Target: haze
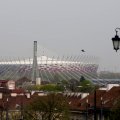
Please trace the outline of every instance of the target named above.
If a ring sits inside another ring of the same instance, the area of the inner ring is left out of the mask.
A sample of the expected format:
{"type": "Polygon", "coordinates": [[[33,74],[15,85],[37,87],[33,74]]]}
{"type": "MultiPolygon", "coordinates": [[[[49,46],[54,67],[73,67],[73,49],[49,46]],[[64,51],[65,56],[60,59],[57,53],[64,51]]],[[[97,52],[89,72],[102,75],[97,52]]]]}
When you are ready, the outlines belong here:
{"type": "MultiPolygon", "coordinates": [[[[99,62],[101,70],[107,70],[116,71],[120,72],[120,50],[117,54],[113,49],[111,38],[114,37],[115,33],[114,29],[117,27],[120,27],[120,0],[7,0],[3,1],[1,0],[0,3],[0,56],[5,57],[27,57],[32,56],[33,41],[38,41],[39,46],[43,46],[59,55],[66,54],[77,55],[82,54],[80,49],[85,49],[87,55],[92,55],[97,57],[101,60],[99,62]]],[[[120,30],[119,33],[120,36],[120,30]]]]}

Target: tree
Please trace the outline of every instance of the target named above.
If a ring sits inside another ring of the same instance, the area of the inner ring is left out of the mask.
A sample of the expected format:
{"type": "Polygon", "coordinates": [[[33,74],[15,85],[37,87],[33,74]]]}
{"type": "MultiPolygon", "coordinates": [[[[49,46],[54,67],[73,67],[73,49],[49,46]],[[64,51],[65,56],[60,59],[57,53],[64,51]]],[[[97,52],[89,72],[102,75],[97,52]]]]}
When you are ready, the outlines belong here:
{"type": "Polygon", "coordinates": [[[75,92],[77,87],[79,83],[79,81],[75,79],[74,80],[73,78],[69,80],[69,89],[73,92],[75,92]]]}
{"type": "Polygon", "coordinates": [[[64,91],[64,90],[63,86],[54,84],[48,84],[44,85],[33,85],[28,87],[28,90],[35,90],[48,91],[53,91],[51,92],[55,91],[54,92],[64,91]]]}
{"type": "Polygon", "coordinates": [[[40,96],[34,99],[33,100],[29,105],[27,105],[26,109],[27,117],[29,117],[29,120],[30,120],[30,117],[35,120],[39,119],[44,120],[69,120],[68,115],[69,111],[68,113],[68,103],[67,103],[65,98],[60,94],[59,94],[51,93],[53,94],[49,94],[46,96],[40,96]]]}
{"type": "Polygon", "coordinates": [[[118,120],[120,117],[120,98],[118,98],[115,102],[115,103],[111,111],[110,118],[110,120],[118,120]]]}
{"type": "Polygon", "coordinates": [[[81,82],[83,82],[85,80],[84,76],[81,76],[80,81],[81,82]]]}
{"type": "Polygon", "coordinates": [[[83,92],[89,92],[93,91],[94,87],[93,83],[89,80],[87,80],[83,77],[85,76],[81,76],[78,88],[79,88],[78,91],[83,92]]]}

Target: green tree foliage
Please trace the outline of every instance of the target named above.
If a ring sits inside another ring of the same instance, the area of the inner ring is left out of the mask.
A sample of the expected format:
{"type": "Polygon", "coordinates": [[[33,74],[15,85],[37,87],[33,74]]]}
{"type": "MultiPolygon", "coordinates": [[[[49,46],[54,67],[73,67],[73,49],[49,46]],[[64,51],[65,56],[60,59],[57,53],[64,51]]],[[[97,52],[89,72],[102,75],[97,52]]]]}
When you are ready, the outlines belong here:
{"type": "Polygon", "coordinates": [[[95,88],[93,84],[90,80],[87,80],[83,77],[85,76],[81,76],[79,84],[80,85],[76,87],[78,87],[78,91],[83,92],[89,92],[93,91],[94,87],[95,88]]]}
{"type": "Polygon", "coordinates": [[[62,85],[68,85],[68,80],[62,80],[60,81],[62,85]]]}
{"type": "Polygon", "coordinates": [[[81,82],[83,82],[85,80],[84,76],[81,76],[80,81],[81,82]]]}
{"type": "Polygon", "coordinates": [[[79,84],[79,81],[75,79],[70,79],[69,82],[69,89],[74,92],[76,92],[76,89],[79,84]]]}
{"type": "Polygon", "coordinates": [[[47,84],[45,85],[37,85],[31,86],[27,89],[30,90],[36,90],[47,91],[51,91],[55,92],[64,91],[64,89],[61,85],[51,84],[47,84]]]}
{"type": "Polygon", "coordinates": [[[54,84],[49,84],[47,85],[42,86],[41,85],[40,90],[47,91],[63,91],[63,90],[62,86],[54,84]]]}
{"type": "Polygon", "coordinates": [[[61,95],[59,94],[55,94],[51,93],[53,94],[49,94],[46,96],[40,96],[36,98],[28,105],[26,107],[25,113],[26,113],[24,117],[26,118],[26,120],[28,119],[31,120],[31,119],[34,120],[32,119],[36,120],[40,119],[41,120],[69,120],[68,113],[69,113],[68,108],[68,103],[67,103],[65,98],[61,95]]]}
{"type": "Polygon", "coordinates": [[[111,111],[110,116],[110,120],[118,120],[120,117],[120,98],[116,101],[115,102],[115,103],[111,111]]]}

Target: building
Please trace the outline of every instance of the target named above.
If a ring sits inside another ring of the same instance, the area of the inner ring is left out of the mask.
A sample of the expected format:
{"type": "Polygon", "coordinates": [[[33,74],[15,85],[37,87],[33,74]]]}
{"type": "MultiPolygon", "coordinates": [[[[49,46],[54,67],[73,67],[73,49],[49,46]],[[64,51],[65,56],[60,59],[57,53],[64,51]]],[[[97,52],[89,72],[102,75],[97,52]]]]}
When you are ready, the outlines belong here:
{"type": "MultiPolygon", "coordinates": [[[[69,56],[65,57],[65,56],[61,58],[59,57],[57,58],[53,57],[51,58],[47,56],[42,56],[37,58],[38,75],[39,79],[37,82],[39,83],[42,81],[57,82],[61,80],[67,80],[74,79],[79,80],[82,75],[87,78],[92,79],[94,78],[95,80],[97,77],[97,73],[98,65],[95,61],[94,63],[95,60],[93,60],[87,56],[67,57],[69,56]]],[[[20,79],[24,77],[31,80],[32,78],[32,73],[33,59],[26,59],[22,60],[16,59],[18,60],[13,60],[1,61],[0,64],[0,76],[1,80],[9,79],[16,80],[20,79]]]]}
{"type": "MultiPolygon", "coordinates": [[[[67,101],[69,105],[69,109],[71,113],[70,116],[70,120],[80,120],[85,119],[87,118],[88,120],[93,119],[96,110],[96,112],[97,120],[99,120],[101,117],[109,119],[111,110],[115,105],[115,104],[119,99],[120,101],[120,86],[115,86],[110,89],[103,90],[99,89],[96,90],[91,93],[90,94],[86,93],[73,93],[67,92],[62,95],[67,98],[67,101]],[[96,91],[96,103],[95,102],[95,91],[96,91]],[[95,108],[95,103],[96,105],[96,107],[95,108]],[[101,112],[102,110],[102,114],[101,112]]],[[[5,111],[6,109],[6,107],[9,107],[9,113],[10,115],[10,111],[15,112],[19,112],[19,116],[17,117],[20,117],[21,109],[18,108],[22,108],[19,106],[23,106],[21,107],[24,108],[24,105],[29,104],[35,97],[42,96],[40,97],[45,96],[50,93],[46,92],[48,93],[38,91],[36,92],[37,91],[28,92],[22,89],[15,89],[13,90],[8,90],[10,91],[6,93],[1,91],[0,94],[0,107],[1,111],[5,111]],[[10,106],[6,106],[7,105],[8,105],[10,106]]],[[[60,94],[62,93],[57,93],[60,94]]]]}

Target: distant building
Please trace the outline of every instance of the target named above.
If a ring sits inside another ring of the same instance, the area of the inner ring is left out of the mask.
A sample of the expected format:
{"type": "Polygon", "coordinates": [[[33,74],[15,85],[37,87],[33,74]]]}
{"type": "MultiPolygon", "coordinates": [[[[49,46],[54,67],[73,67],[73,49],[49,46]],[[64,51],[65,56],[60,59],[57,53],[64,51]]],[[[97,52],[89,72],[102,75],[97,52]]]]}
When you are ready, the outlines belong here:
{"type": "MultiPolygon", "coordinates": [[[[43,81],[56,82],[54,81],[67,80],[74,79],[79,80],[81,77],[81,75],[85,77],[86,78],[96,78],[97,74],[98,64],[93,62],[95,62],[95,60],[91,60],[91,57],[90,60],[88,56],[86,57],[84,56],[83,58],[79,56],[74,57],[70,56],[72,57],[67,56],[63,56],[63,58],[58,57],[58,58],[53,57],[51,58],[47,56],[44,55],[44,56],[37,57],[37,62],[39,77],[40,78],[37,82],[37,84],[39,84],[43,81]]],[[[11,61],[7,60],[7,62],[1,61],[0,64],[0,78],[3,79],[7,79],[9,78],[13,80],[18,80],[25,77],[26,78],[30,80],[31,80],[32,72],[33,59],[25,59],[23,60],[13,60],[11,61]]]]}
{"type": "Polygon", "coordinates": [[[13,80],[9,80],[7,83],[7,88],[11,90],[14,90],[15,88],[15,81],[13,80]]]}
{"type": "Polygon", "coordinates": [[[5,88],[11,90],[15,89],[15,81],[13,80],[0,80],[0,88],[5,88]]]}

